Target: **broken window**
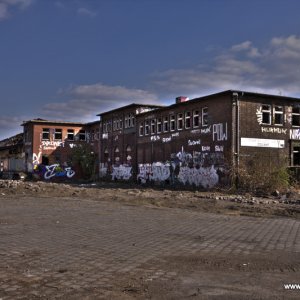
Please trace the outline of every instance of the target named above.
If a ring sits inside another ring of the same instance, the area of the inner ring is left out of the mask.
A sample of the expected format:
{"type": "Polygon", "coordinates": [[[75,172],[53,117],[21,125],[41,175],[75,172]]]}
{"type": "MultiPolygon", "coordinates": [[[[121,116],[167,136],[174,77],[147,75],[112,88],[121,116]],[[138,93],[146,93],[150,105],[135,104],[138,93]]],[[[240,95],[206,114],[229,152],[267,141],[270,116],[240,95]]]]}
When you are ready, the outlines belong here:
{"type": "Polygon", "coordinates": [[[169,117],[167,116],[164,117],[163,126],[163,130],[164,132],[168,132],[169,130],[169,117]]]}
{"type": "Polygon", "coordinates": [[[74,139],[74,130],[72,129],[68,129],[67,132],[67,139],[71,141],[75,140],[74,139]]]}
{"type": "Polygon", "coordinates": [[[149,124],[149,120],[146,120],[145,123],[145,135],[149,135],[150,131],[149,124]]]}
{"type": "Polygon", "coordinates": [[[170,118],[170,131],[175,131],[176,129],[175,115],[171,115],[170,118]]]}
{"type": "Polygon", "coordinates": [[[162,120],[163,119],[159,118],[157,120],[157,133],[161,133],[162,131],[162,120]]]}
{"type": "Polygon", "coordinates": [[[86,139],[86,131],[84,130],[80,130],[79,133],[79,140],[81,141],[85,141],[86,139]]]}
{"type": "Polygon", "coordinates": [[[185,128],[187,129],[191,128],[191,112],[186,112],[185,115],[185,128]]]}
{"type": "Polygon", "coordinates": [[[299,166],[300,164],[300,146],[294,146],[293,149],[293,166],[299,166]]]}
{"type": "Polygon", "coordinates": [[[196,110],[193,112],[193,127],[195,128],[199,127],[199,112],[200,111],[196,110]]]}
{"type": "Polygon", "coordinates": [[[144,129],[143,122],[141,122],[139,126],[139,135],[142,136],[144,135],[144,129]]]}
{"type": "Polygon", "coordinates": [[[283,108],[282,106],[275,106],[274,109],[274,125],[283,125],[284,121],[283,108]]]}
{"type": "Polygon", "coordinates": [[[182,130],[183,128],[183,113],[179,113],[177,116],[177,128],[178,130],[182,130]]]}
{"type": "Polygon", "coordinates": [[[42,135],[42,139],[45,140],[49,140],[50,138],[50,129],[48,128],[43,128],[42,135]]]}
{"type": "Polygon", "coordinates": [[[208,125],[208,109],[209,108],[205,107],[203,108],[202,109],[202,125],[204,126],[208,125]]]}
{"type": "Polygon", "coordinates": [[[61,140],[62,138],[62,129],[55,129],[54,132],[54,139],[57,140],[61,140]]]}
{"type": "Polygon", "coordinates": [[[292,110],[292,126],[300,126],[300,107],[293,107],[292,110]]]}
{"type": "Polygon", "coordinates": [[[156,121],[157,120],[153,119],[151,121],[151,134],[155,134],[156,132],[156,121]]]}
{"type": "Polygon", "coordinates": [[[269,105],[263,104],[262,107],[262,124],[265,124],[270,125],[271,123],[271,105],[269,105]]]}

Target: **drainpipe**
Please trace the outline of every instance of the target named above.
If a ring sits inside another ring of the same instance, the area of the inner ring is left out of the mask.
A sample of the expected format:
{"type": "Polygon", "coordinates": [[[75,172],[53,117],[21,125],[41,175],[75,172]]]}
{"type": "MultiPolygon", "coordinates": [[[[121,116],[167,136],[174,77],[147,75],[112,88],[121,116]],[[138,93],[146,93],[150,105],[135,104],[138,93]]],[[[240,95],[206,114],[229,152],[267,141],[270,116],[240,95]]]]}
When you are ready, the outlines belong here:
{"type": "Polygon", "coordinates": [[[233,138],[232,149],[233,159],[235,178],[235,183],[237,188],[238,188],[239,182],[239,164],[240,144],[240,116],[239,99],[239,95],[237,92],[233,92],[232,96],[233,110],[233,122],[232,131],[234,139],[233,138]]]}

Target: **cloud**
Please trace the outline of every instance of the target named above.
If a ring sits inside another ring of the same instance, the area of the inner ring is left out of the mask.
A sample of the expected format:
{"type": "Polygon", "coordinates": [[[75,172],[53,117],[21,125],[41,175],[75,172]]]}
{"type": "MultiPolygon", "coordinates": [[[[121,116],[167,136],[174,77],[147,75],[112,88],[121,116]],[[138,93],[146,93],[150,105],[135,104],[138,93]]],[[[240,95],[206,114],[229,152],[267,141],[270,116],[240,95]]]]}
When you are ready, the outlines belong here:
{"type": "Polygon", "coordinates": [[[23,127],[19,125],[22,124],[23,120],[25,120],[30,119],[26,117],[14,116],[15,117],[4,115],[0,115],[0,140],[10,137],[18,133],[24,132],[23,131],[23,127]]]}
{"type": "Polygon", "coordinates": [[[174,95],[184,94],[190,97],[204,95],[208,93],[219,91],[226,89],[237,89],[276,94],[280,91],[287,96],[300,96],[299,81],[300,83],[300,37],[295,35],[284,37],[275,37],[260,48],[254,46],[251,41],[245,41],[239,44],[234,45],[206,62],[198,64],[194,67],[183,69],[176,69],[176,68],[155,73],[152,77],[156,88],[162,92],[164,91],[174,95]]]}
{"type": "Polygon", "coordinates": [[[97,119],[96,114],[103,112],[133,103],[137,103],[158,104],[158,100],[157,96],[147,91],[139,89],[132,89],[121,86],[111,86],[100,83],[95,83],[97,84],[73,86],[59,91],[60,96],[70,98],[64,102],[50,103],[44,105],[41,111],[41,116],[46,118],[70,121],[89,121],[97,119]]]}
{"type": "Polygon", "coordinates": [[[11,11],[16,10],[21,10],[26,8],[31,5],[34,1],[35,0],[0,0],[0,21],[9,18],[11,15],[11,11]]]}
{"type": "Polygon", "coordinates": [[[90,17],[95,17],[97,14],[97,12],[95,12],[86,8],[82,7],[80,7],[79,9],[78,7],[77,13],[80,15],[90,17]]]}

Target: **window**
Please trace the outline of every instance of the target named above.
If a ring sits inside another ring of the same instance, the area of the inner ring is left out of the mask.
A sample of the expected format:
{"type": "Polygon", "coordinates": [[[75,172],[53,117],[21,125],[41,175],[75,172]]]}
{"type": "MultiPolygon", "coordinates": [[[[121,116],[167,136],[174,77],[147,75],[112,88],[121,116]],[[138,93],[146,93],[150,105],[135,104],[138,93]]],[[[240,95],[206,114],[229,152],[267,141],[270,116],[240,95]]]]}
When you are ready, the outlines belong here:
{"type": "Polygon", "coordinates": [[[158,118],[157,121],[157,133],[161,133],[162,131],[162,118],[158,118]]]}
{"type": "Polygon", "coordinates": [[[135,126],[135,118],[133,113],[128,113],[130,114],[126,114],[125,117],[125,128],[130,128],[135,126]]]}
{"type": "Polygon", "coordinates": [[[284,121],[283,108],[282,106],[275,106],[274,109],[274,125],[283,125],[284,121]]]}
{"type": "Polygon", "coordinates": [[[183,113],[179,113],[177,116],[177,128],[178,130],[182,130],[183,128],[183,113]]]}
{"type": "Polygon", "coordinates": [[[175,131],[176,130],[175,115],[171,115],[170,118],[170,131],[175,131]]]}
{"type": "Polygon", "coordinates": [[[300,107],[293,107],[292,110],[292,126],[300,126],[300,107]]]}
{"type": "Polygon", "coordinates": [[[196,109],[193,113],[193,127],[195,128],[199,127],[200,123],[199,125],[199,111],[197,110],[196,109]]]}
{"type": "Polygon", "coordinates": [[[168,132],[169,130],[169,118],[170,117],[166,116],[162,119],[164,120],[163,123],[163,130],[164,132],[168,132]]]}
{"type": "Polygon", "coordinates": [[[123,121],[122,117],[120,118],[119,119],[119,129],[122,130],[123,128],[123,121]]]}
{"type": "Polygon", "coordinates": [[[42,139],[45,140],[49,140],[50,138],[50,129],[48,128],[43,128],[42,135],[42,139]]]}
{"type": "Polygon", "coordinates": [[[146,120],[145,123],[145,135],[149,135],[150,131],[149,124],[149,120],[146,120]]]}
{"type": "Polygon", "coordinates": [[[103,124],[103,133],[107,133],[108,132],[107,128],[107,124],[105,121],[103,124]]]}
{"type": "Polygon", "coordinates": [[[95,131],[93,130],[91,130],[91,138],[90,136],[91,141],[94,141],[95,139],[95,131]]]}
{"type": "Polygon", "coordinates": [[[79,140],[81,141],[85,141],[86,139],[86,131],[84,130],[80,130],[79,133],[79,140]]]}
{"type": "Polygon", "coordinates": [[[153,119],[151,121],[151,134],[155,134],[156,132],[156,121],[157,120],[153,119]]]}
{"type": "Polygon", "coordinates": [[[144,129],[143,122],[141,122],[139,126],[139,135],[142,136],[144,135],[144,129]]]}
{"type": "Polygon", "coordinates": [[[271,105],[269,105],[263,104],[262,107],[262,124],[265,124],[270,125],[271,123],[271,105]]]}
{"type": "Polygon", "coordinates": [[[57,140],[61,140],[62,138],[62,129],[55,129],[54,134],[54,139],[57,140]]]}
{"type": "Polygon", "coordinates": [[[191,112],[186,112],[185,115],[185,128],[187,129],[191,128],[191,112]]]}
{"type": "Polygon", "coordinates": [[[202,125],[204,126],[208,125],[208,109],[209,108],[205,107],[203,108],[202,109],[202,125]]]}
{"type": "Polygon", "coordinates": [[[72,129],[68,129],[67,132],[67,139],[71,141],[75,140],[74,139],[74,130],[72,129]]]}
{"type": "Polygon", "coordinates": [[[98,127],[96,130],[96,134],[95,139],[98,140],[99,140],[100,136],[100,131],[98,127]]]}

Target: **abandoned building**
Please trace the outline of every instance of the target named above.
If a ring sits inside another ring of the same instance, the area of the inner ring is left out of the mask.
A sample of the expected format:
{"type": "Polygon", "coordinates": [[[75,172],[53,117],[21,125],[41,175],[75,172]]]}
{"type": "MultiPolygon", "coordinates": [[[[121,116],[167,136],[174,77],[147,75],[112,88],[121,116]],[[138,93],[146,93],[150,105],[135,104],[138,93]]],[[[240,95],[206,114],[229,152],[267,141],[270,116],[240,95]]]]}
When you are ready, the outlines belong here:
{"type": "Polygon", "coordinates": [[[23,139],[23,132],[12,137],[0,141],[0,178],[13,178],[20,172],[24,172],[24,156],[25,158],[23,139]]]}
{"type": "Polygon", "coordinates": [[[95,153],[96,157],[98,157],[100,126],[100,121],[88,123],[65,122],[57,121],[51,121],[40,119],[36,119],[32,120],[26,121],[21,125],[24,127],[24,141],[25,163],[25,170],[29,173],[40,171],[40,177],[47,179],[54,177],[66,177],[71,178],[76,175],[77,172],[73,169],[74,165],[72,162],[72,150],[80,145],[86,144],[90,145],[90,151],[95,153]]]}
{"type": "Polygon", "coordinates": [[[43,171],[43,179],[49,179],[55,176],[65,176],[71,179],[77,171],[73,170],[71,149],[79,145],[89,144],[92,150],[98,157],[97,165],[99,177],[114,180],[130,180],[142,183],[156,182],[166,184],[178,184],[209,188],[216,186],[227,186],[231,184],[233,176],[238,177],[241,170],[251,170],[255,167],[264,172],[271,172],[274,167],[286,167],[297,170],[300,165],[300,99],[296,98],[235,90],[229,90],[189,100],[186,96],[177,97],[175,103],[168,106],[132,104],[99,114],[100,120],[90,123],[62,122],[37,119],[27,121],[22,124],[24,128],[24,139],[18,147],[5,145],[4,141],[0,142],[0,149],[2,168],[9,169],[8,163],[3,160],[5,150],[11,154],[20,159],[19,164],[23,161],[24,171],[33,173],[38,165],[46,166],[43,171]]]}
{"type": "MultiPolygon", "coordinates": [[[[100,163],[111,164],[112,179],[135,180],[144,183],[153,181],[174,184],[194,185],[200,187],[210,188],[217,185],[231,185],[232,175],[238,176],[239,170],[255,165],[267,172],[276,166],[295,167],[300,165],[300,99],[296,98],[232,90],[222,92],[190,100],[185,97],[178,97],[173,105],[156,109],[136,115],[136,155],[131,155],[132,164],[138,168],[130,167],[105,160],[105,156],[100,156],[100,163]]],[[[112,144],[105,147],[107,153],[114,153],[116,145],[112,144]]],[[[104,141],[100,139],[100,144],[104,141]]]]}
{"type": "Polygon", "coordinates": [[[122,173],[122,179],[132,179],[134,175],[137,175],[136,170],[137,170],[136,149],[137,142],[136,140],[137,136],[136,129],[136,117],[140,114],[163,107],[157,105],[135,104],[132,104],[99,114],[101,121],[100,156],[100,177],[112,176],[112,179],[120,179],[120,173],[122,173]]]}

